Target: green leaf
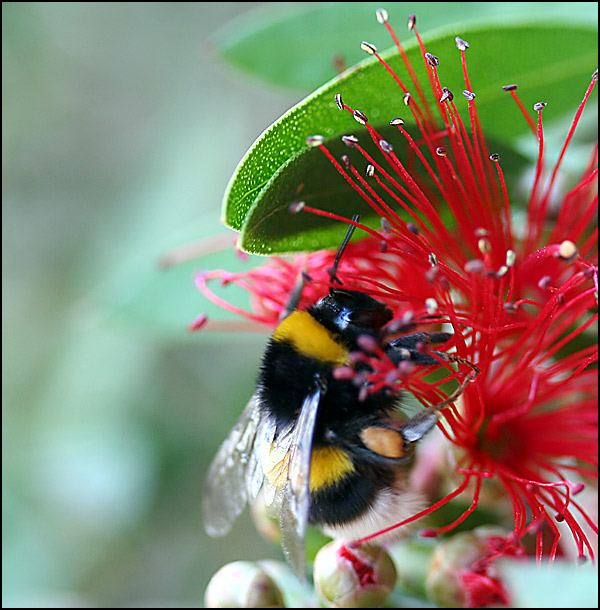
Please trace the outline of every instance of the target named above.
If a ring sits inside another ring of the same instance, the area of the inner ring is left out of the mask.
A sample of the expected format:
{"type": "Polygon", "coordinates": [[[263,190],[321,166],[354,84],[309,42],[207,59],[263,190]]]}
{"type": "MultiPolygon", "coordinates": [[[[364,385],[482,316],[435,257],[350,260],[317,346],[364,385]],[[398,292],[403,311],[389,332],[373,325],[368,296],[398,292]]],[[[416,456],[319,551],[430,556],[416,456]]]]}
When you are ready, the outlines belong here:
{"type": "MultiPolygon", "coordinates": [[[[336,75],[335,58],[342,58],[348,66],[364,58],[359,46],[363,39],[379,45],[388,39],[385,29],[375,18],[375,9],[382,6],[390,13],[390,22],[403,43],[413,37],[405,25],[409,10],[417,15],[419,29],[429,32],[436,28],[455,24],[461,28],[477,20],[494,18],[514,23],[524,18],[540,18],[540,6],[539,2],[471,2],[467,5],[451,2],[414,2],[410,4],[395,2],[382,4],[367,2],[336,2],[332,3],[268,3],[242,15],[217,34],[213,41],[220,56],[234,66],[268,82],[302,91],[313,90],[336,75]]],[[[590,24],[597,20],[597,4],[589,2],[548,2],[543,5],[543,18],[555,17],[567,22],[590,24]]]]}
{"type": "MultiPolygon", "coordinates": [[[[310,150],[294,157],[276,173],[256,199],[246,218],[239,245],[245,251],[257,254],[267,254],[309,251],[338,246],[348,228],[345,223],[327,219],[308,213],[290,214],[289,203],[299,198],[308,205],[335,213],[347,218],[359,213],[361,223],[375,229],[380,228],[380,218],[369,206],[346,182],[319,150],[310,150]],[[298,185],[302,179],[306,183],[299,193],[298,185]]],[[[507,182],[514,185],[528,161],[515,151],[494,142],[491,149],[501,155],[503,169],[507,182]]],[[[327,146],[337,158],[350,150],[339,140],[334,140],[327,146]]],[[[379,130],[386,140],[397,134],[397,130],[388,126],[379,130]]],[[[361,141],[361,145],[373,155],[378,155],[373,141],[361,141]]],[[[406,222],[411,220],[405,211],[395,210],[406,222]]],[[[364,238],[364,233],[356,232],[355,239],[364,238]]],[[[397,146],[394,151],[402,157],[402,152],[397,146]]]]}
{"type": "MultiPolygon", "coordinates": [[[[339,92],[347,104],[366,113],[371,124],[379,130],[389,127],[389,120],[402,113],[410,131],[411,126],[406,108],[402,105],[402,91],[375,58],[369,58],[328,83],[287,112],[260,136],[240,163],[228,186],[224,201],[223,222],[241,233],[240,247],[249,252],[265,254],[313,249],[336,244],[343,229],[312,215],[290,216],[286,211],[290,203],[300,197],[318,208],[341,212],[347,217],[365,211],[364,205],[344,182],[320,150],[307,146],[305,138],[317,134],[325,136],[327,146],[337,153],[342,149],[338,143],[341,135],[354,132],[365,144],[369,139],[365,128],[357,124],[349,113],[339,111],[333,97],[339,92]]],[[[511,141],[529,129],[510,95],[502,91],[502,85],[518,83],[520,96],[528,109],[537,101],[547,101],[546,119],[559,118],[579,102],[597,61],[597,33],[592,29],[532,24],[506,27],[473,27],[459,34],[472,45],[467,54],[471,85],[477,96],[477,106],[486,137],[499,143],[511,141]]],[[[454,39],[459,32],[453,29],[424,38],[428,50],[441,58],[438,72],[442,84],[457,92],[465,89],[460,58],[454,39]]],[[[420,51],[414,42],[404,47],[422,83],[428,82],[420,51]]],[[[382,54],[398,75],[406,72],[401,59],[394,49],[382,54]]],[[[460,111],[466,112],[467,102],[457,95],[456,103],[460,111]]],[[[404,140],[397,136],[391,140],[397,153],[404,140]]]]}

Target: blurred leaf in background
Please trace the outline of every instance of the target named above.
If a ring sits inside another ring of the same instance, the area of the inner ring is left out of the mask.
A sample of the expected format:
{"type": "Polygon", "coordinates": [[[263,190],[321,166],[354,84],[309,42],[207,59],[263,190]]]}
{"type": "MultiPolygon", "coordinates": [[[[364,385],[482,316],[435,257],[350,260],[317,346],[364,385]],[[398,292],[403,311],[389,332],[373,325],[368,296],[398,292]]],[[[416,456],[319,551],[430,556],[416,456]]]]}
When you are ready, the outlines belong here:
{"type": "Polygon", "coordinates": [[[250,394],[264,336],[194,336],[191,341],[185,325],[207,307],[193,286],[194,264],[163,273],[156,264],[162,252],[183,242],[224,231],[219,221],[222,195],[233,169],[253,139],[297,98],[233,80],[216,60],[209,36],[255,3],[3,3],[3,560],[4,606],[198,605],[210,574],[236,551],[263,556],[270,552],[251,528],[240,525],[238,540],[214,541],[203,533],[199,507],[203,477],[212,454],[250,394]],[[155,280],[152,290],[140,295],[136,288],[137,307],[130,309],[130,281],[155,280]]]}
{"type": "MultiPolygon", "coordinates": [[[[237,164],[260,133],[309,91],[335,75],[337,66],[363,59],[359,44],[381,28],[374,18],[375,3],[5,3],[3,8],[3,607],[199,606],[209,578],[225,561],[280,556],[257,536],[247,514],[226,539],[212,540],[203,533],[200,506],[203,480],[209,461],[251,393],[265,334],[188,334],[185,326],[201,312],[215,312],[194,289],[193,273],[199,266],[234,269],[244,264],[228,249],[165,271],[157,267],[161,254],[180,244],[222,233],[221,200],[237,164]],[[229,69],[218,55],[250,77],[229,69]]],[[[388,3],[387,8],[401,19],[411,12],[418,12],[424,30],[466,20],[464,3],[388,3]]],[[[489,16],[515,22],[539,12],[539,3],[469,3],[468,20],[489,16]]],[[[543,13],[561,17],[566,9],[574,23],[597,18],[597,3],[546,3],[543,13]]]]}
{"type": "Polygon", "coordinates": [[[220,31],[215,38],[220,54],[239,69],[262,80],[307,93],[334,77],[336,66],[352,66],[365,57],[359,43],[364,40],[378,44],[385,36],[385,31],[373,16],[377,8],[383,7],[392,15],[401,41],[413,40],[411,34],[404,25],[409,14],[416,14],[421,32],[433,33],[437,28],[455,25],[461,28],[475,24],[515,25],[549,19],[570,26],[597,24],[598,15],[596,2],[545,2],[542,11],[538,2],[469,2],[467,11],[463,4],[452,2],[391,2],[383,3],[361,2],[290,3],[265,3],[255,10],[243,14],[220,31]]]}

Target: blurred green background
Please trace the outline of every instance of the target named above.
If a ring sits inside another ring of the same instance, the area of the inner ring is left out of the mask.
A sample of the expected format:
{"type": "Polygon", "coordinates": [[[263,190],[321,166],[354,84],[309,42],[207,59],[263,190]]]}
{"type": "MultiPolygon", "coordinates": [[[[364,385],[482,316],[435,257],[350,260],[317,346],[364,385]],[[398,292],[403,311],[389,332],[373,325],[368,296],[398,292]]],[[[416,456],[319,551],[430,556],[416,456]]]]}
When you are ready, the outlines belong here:
{"type": "Polygon", "coordinates": [[[209,39],[215,31],[256,3],[8,3],[3,6],[3,607],[200,605],[209,575],[227,561],[244,557],[277,556],[243,519],[228,538],[216,541],[204,535],[200,510],[202,483],[209,461],[251,393],[265,335],[189,335],[185,326],[207,306],[193,284],[194,263],[165,274],[146,303],[150,318],[157,300],[173,298],[175,307],[160,329],[145,320],[139,302],[131,315],[127,308],[127,283],[131,277],[158,277],[157,259],[167,248],[223,230],[219,222],[221,199],[234,168],[257,135],[301,96],[242,79],[217,60],[209,39]]]}
{"type": "MultiPolygon", "coordinates": [[[[164,607],[203,606],[203,591],[212,573],[229,560],[282,556],[259,537],[245,513],[229,536],[215,541],[204,534],[201,517],[202,484],[210,460],[251,394],[265,334],[188,333],[186,327],[201,311],[220,316],[193,287],[193,272],[201,266],[232,268],[243,264],[229,251],[164,271],[157,266],[161,254],[185,242],[224,232],[219,220],[222,196],[235,167],[255,138],[272,122],[317,85],[334,75],[333,56],[341,50],[349,64],[365,56],[355,43],[351,50],[342,39],[369,40],[377,24],[372,14],[376,3],[358,3],[371,17],[338,24],[324,48],[320,66],[302,67],[304,55],[316,56],[310,20],[286,22],[293,29],[300,22],[308,41],[285,51],[299,59],[278,82],[299,78],[298,90],[278,88],[230,67],[217,57],[214,38],[231,21],[259,9],[258,17],[237,23],[238,33],[275,13],[301,14],[308,4],[328,10],[334,3],[7,3],[3,6],[3,607],[164,607]]],[[[398,18],[401,31],[407,12],[429,11],[430,25],[437,26],[465,3],[405,3],[398,18]]],[[[538,3],[469,3],[485,13],[529,6],[539,13],[538,3]]],[[[596,3],[547,3],[572,15],[575,7],[596,11],[596,3]]],[[[282,31],[278,22],[270,29],[269,41],[282,31]]],[[[246,47],[231,45],[239,61],[246,47]]],[[[263,48],[251,37],[248,43],[254,50],[263,48]]]]}

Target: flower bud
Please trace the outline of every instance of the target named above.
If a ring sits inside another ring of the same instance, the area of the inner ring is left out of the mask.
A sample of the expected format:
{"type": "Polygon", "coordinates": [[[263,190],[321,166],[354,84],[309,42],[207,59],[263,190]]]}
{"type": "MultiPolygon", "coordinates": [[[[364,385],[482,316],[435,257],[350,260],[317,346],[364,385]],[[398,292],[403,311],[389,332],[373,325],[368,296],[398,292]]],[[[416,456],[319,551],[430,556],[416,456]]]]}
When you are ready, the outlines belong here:
{"type": "Polygon", "coordinates": [[[258,532],[268,541],[276,545],[281,545],[282,535],[278,520],[269,513],[266,506],[263,494],[260,492],[257,498],[251,509],[252,520],[258,532]]]}
{"type": "Polygon", "coordinates": [[[211,578],[205,593],[205,607],[210,608],[285,608],[282,593],[273,580],[259,564],[247,561],[237,561],[225,565],[211,578]]]}
{"type": "Polygon", "coordinates": [[[298,577],[292,570],[288,564],[282,561],[266,559],[257,562],[274,581],[282,593],[285,607],[290,608],[310,608],[317,607],[316,595],[311,582],[301,582],[298,577]]]}
{"type": "Polygon", "coordinates": [[[425,583],[426,596],[432,601],[442,607],[503,607],[509,603],[508,595],[493,566],[487,560],[503,549],[514,551],[507,543],[506,533],[498,528],[483,527],[467,532],[463,532],[438,543],[432,557],[425,583]]]}
{"type": "MultiPolygon", "coordinates": [[[[261,492],[252,506],[251,511],[252,519],[255,527],[259,533],[269,542],[279,547],[282,542],[282,532],[278,519],[272,515],[266,506],[263,494],[261,492]]],[[[308,560],[311,561],[322,546],[331,540],[331,538],[322,533],[318,528],[309,525],[305,535],[305,553],[308,560]]]]}
{"type": "Polygon", "coordinates": [[[321,548],[315,559],[314,568],[314,583],[319,598],[327,607],[354,608],[366,608],[381,607],[393,590],[396,580],[396,570],[390,555],[381,547],[371,546],[349,549],[340,541],[334,541],[321,548]]]}

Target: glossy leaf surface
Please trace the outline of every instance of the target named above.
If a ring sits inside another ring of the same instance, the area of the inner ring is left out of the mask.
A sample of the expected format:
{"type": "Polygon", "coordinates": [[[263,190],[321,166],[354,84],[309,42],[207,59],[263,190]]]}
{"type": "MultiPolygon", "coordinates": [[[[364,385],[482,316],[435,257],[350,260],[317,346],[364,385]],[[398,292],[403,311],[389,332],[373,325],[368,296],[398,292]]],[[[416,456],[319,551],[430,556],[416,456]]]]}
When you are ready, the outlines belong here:
{"type": "MultiPolygon", "coordinates": [[[[224,203],[223,218],[225,225],[242,232],[240,246],[247,251],[261,254],[319,248],[332,245],[338,238],[339,230],[332,231],[320,218],[298,220],[283,211],[296,199],[301,198],[322,209],[341,211],[348,217],[360,210],[360,204],[352,200],[351,192],[319,150],[307,146],[305,137],[320,133],[335,150],[341,134],[352,133],[367,142],[368,137],[365,128],[357,124],[348,112],[340,112],[333,97],[339,93],[347,104],[364,112],[372,125],[379,129],[389,124],[390,119],[401,115],[411,130],[411,116],[402,102],[402,91],[376,59],[369,58],[319,89],[285,114],[260,136],[239,165],[228,187],[224,203]]],[[[459,34],[470,43],[467,58],[472,89],[477,94],[476,105],[488,140],[509,143],[529,129],[515,104],[501,86],[518,83],[520,96],[528,109],[538,100],[548,103],[545,119],[559,118],[578,103],[597,61],[597,35],[593,29],[530,25],[474,28],[459,34]]],[[[425,38],[426,49],[440,58],[438,72],[441,84],[456,92],[458,110],[468,116],[467,103],[460,94],[465,87],[460,58],[454,39],[458,32],[451,30],[425,38]]],[[[420,50],[414,42],[405,48],[424,88],[428,81],[420,50]]],[[[395,49],[382,54],[409,89],[414,90],[400,56],[395,49]]],[[[405,145],[399,137],[391,140],[397,152],[405,145]]],[[[438,103],[428,94],[432,107],[438,103]]]]}

